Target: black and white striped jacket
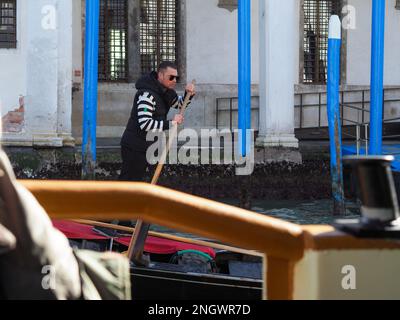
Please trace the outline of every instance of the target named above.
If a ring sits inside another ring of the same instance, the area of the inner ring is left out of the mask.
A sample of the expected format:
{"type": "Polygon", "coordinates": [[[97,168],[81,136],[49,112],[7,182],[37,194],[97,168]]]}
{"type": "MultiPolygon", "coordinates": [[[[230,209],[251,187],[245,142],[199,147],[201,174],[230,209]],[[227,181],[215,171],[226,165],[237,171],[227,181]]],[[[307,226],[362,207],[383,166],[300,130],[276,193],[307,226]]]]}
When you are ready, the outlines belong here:
{"type": "MultiPolygon", "coordinates": [[[[151,131],[164,131],[170,129],[169,121],[160,118],[157,112],[157,103],[153,95],[150,92],[146,91],[138,96],[137,101],[137,119],[139,126],[141,130],[146,132],[151,131]]],[[[171,103],[170,108],[181,109],[185,98],[186,98],[186,91],[184,96],[176,96],[171,103]]],[[[189,105],[191,101],[190,99],[188,105],[189,105]]]]}
{"type": "Polygon", "coordinates": [[[146,141],[147,133],[151,131],[158,132],[169,130],[170,126],[170,122],[166,119],[171,108],[180,109],[186,96],[181,97],[173,90],[164,88],[157,79],[157,74],[153,72],[138,80],[136,84],[137,92],[135,97],[131,114],[125,131],[121,140],[121,145],[139,151],[146,151],[151,142],[146,141]]]}

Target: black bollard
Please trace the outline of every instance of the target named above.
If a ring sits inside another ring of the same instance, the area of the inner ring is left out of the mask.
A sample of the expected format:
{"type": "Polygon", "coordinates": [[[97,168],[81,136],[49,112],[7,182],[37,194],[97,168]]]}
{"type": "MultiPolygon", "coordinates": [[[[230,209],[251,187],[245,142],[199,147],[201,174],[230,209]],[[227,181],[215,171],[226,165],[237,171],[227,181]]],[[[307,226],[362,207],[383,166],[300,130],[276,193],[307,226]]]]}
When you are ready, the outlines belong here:
{"type": "Polygon", "coordinates": [[[392,156],[354,156],[350,157],[344,157],[343,163],[351,168],[356,186],[358,197],[361,203],[361,219],[353,220],[337,220],[335,226],[342,231],[347,232],[360,237],[387,238],[400,238],[400,225],[398,200],[391,168],[391,163],[395,158],[392,156]]]}
{"type": "Polygon", "coordinates": [[[390,223],[398,218],[399,210],[396,191],[390,163],[394,160],[394,156],[368,156],[366,157],[346,157],[343,162],[352,168],[357,186],[358,196],[362,204],[361,208],[362,218],[364,223],[372,225],[377,224],[386,224],[390,223]]]}

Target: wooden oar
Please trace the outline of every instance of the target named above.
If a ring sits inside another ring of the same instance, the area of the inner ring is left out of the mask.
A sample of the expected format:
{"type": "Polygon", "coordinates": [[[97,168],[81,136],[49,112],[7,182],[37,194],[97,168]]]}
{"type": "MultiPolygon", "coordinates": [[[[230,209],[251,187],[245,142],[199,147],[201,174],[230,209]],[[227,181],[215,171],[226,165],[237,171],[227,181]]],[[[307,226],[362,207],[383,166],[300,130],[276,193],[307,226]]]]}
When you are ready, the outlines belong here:
{"type": "MultiPolygon", "coordinates": [[[[235,247],[213,242],[201,240],[182,237],[153,231],[149,231],[149,235],[160,238],[191,244],[223,250],[249,255],[263,257],[264,255],[257,251],[252,250],[248,250],[241,248],[235,247]]],[[[135,233],[135,228],[105,223],[95,221],[87,220],[71,220],[71,221],[87,225],[102,227],[121,231],[129,233],[135,233]]]]}
{"type": "MultiPolygon", "coordinates": [[[[138,220],[136,226],[136,230],[131,240],[128,251],[128,258],[132,261],[134,261],[136,265],[144,266],[148,265],[148,261],[144,260],[143,252],[146,239],[149,231],[150,225],[142,220],[138,220]]],[[[150,184],[156,185],[160,176],[161,172],[166,161],[167,156],[174,140],[177,134],[178,128],[178,124],[175,124],[170,132],[168,146],[164,149],[159,162],[152,180],[150,184]]],[[[182,106],[179,113],[183,116],[190,101],[190,94],[187,92],[182,106]]],[[[191,84],[195,84],[195,80],[193,80],[191,84]]]]}

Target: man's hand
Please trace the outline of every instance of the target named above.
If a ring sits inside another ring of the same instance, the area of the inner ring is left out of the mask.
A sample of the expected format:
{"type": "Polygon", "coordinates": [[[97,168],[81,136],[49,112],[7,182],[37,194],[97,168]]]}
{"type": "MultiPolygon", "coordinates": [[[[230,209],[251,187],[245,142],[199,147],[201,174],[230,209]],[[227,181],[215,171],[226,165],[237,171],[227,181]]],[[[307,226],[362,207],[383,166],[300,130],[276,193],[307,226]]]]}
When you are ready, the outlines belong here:
{"type": "Polygon", "coordinates": [[[195,89],[195,85],[192,83],[188,83],[185,89],[185,91],[189,94],[191,95],[189,96],[194,96],[196,93],[195,89]]]}
{"type": "Polygon", "coordinates": [[[183,123],[184,122],[184,118],[183,115],[177,114],[179,115],[175,115],[173,121],[172,119],[172,124],[175,125],[179,125],[183,123]]]}

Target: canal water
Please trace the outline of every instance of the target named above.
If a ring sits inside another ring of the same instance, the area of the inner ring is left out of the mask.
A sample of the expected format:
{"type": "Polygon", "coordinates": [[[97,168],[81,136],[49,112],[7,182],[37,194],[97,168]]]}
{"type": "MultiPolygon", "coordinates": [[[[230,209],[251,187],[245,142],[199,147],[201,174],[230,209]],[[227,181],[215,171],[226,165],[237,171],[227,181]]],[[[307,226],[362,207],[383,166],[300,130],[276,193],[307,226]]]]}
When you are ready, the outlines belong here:
{"type": "MultiPolygon", "coordinates": [[[[332,224],[338,217],[333,215],[333,204],[332,200],[301,201],[265,201],[259,200],[261,201],[253,201],[252,206],[252,211],[268,216],[280,219],[297,224],[303,225],[324,224],[332,224]]],[[[346,214],[344,218],[354,219],[360,217],[359,206],[353,202],[346,202],[346,214]]]]}
{"type": "MultiPolygon", "coordinates": [[[[333,203],[331,199],[327,200],[303,201],[292,201],[288,200],[280,201],[253,200],[251,212],[252,211],[268,216],[284,220],[295,224],[304,225],[332,224],[337,219],[352,219],[360,217],[359,205],[357,203],[349,201],[346,202],[346,215],[343,217],[334,216],[332,212],[333,203]]],[[[152,226],[152,230],[186,237],[199,238],[195,236],[175,231],[164,227],[156,226],[152,226]]],[[[235,206],[238,206],[237,200],[231,199],[220,199],[216,201],[235,206]]]]}

